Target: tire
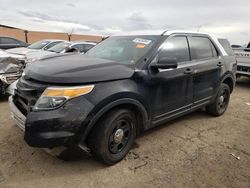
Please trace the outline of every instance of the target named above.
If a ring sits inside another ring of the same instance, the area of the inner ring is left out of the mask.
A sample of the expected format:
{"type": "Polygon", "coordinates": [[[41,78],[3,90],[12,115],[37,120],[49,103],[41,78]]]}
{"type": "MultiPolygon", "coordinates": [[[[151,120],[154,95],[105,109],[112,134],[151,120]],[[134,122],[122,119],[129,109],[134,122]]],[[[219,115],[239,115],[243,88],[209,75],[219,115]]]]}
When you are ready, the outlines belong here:
{"type": "Polygon", "coordinates": [[[88,147],[90,148],[94,156],[98,159],[104,163],[108,165],[112,165],[122,160],[126,155],[129,151],[135,139],[136,135],[136,118],[134,114],[130,110],[118,108],[113,110],[100,119],[91,132],[87,140],[88,147]]]}
{"type": "Polygon", "coordinates": [[[230,97],[230,89],[228,85],[226,84],[222,83],[219,88],[218,92],[215,99],[211,104],[206,107],[206,111],[210,114],[214,116],[219,116],[223,115],[227,108],[229,103],[230,97]]]}

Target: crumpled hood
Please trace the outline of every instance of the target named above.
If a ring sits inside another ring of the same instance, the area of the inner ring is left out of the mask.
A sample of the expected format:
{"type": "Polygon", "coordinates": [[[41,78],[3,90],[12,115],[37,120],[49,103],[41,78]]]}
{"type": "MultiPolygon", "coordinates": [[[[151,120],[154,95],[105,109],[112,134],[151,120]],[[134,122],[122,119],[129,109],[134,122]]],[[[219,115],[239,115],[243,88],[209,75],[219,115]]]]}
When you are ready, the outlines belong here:
{"type": "Polygon", "coordinates": [[[18,47],[20,48],[14,48],[7,50],[6,51],[6,52],[14,54],[18,54],[25,55],[32,52],[40,51],[42,50],[32,49],[31,49],[23,47],[18,47]]]}
{"type": "Polygon", "coordinates": [[[25,74],[27,78],[31,78],[35,80],[44,82],[60,84],[81,84],[98,82],[102,81],[106,81],[122,79],[129,78],[134,74],[134,68],[121,64],[117,63],[113,61],[89,57],[85,55],[75,54],[64,55],[66,54],[55,57],[46,58],[34,63],[27,66],[25,70],[25,74]]]}

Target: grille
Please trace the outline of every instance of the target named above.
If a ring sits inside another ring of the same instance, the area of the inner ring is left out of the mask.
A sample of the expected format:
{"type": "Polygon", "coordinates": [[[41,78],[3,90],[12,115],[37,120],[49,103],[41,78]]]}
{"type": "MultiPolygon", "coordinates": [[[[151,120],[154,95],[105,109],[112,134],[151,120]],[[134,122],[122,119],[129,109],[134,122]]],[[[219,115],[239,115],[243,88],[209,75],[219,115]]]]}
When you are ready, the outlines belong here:
{"type": "Polygon", "coordinates": [[[246,72],[250,72],[250,67],[242,66],[237,66],[237,70],[240,71],[246,72]]]}
{"type": "Polygon", "coordinates": [[[29,111],[31,111],[36,102],[42,93],[48,86],[48,85],[36,82],[36,81],[29,79],[31,80],[26,79],[23,77],[22,76],[17,84],[17,88],[13,97],[13,101],[17,107],[25,116],[27,115],[29,111]]]}

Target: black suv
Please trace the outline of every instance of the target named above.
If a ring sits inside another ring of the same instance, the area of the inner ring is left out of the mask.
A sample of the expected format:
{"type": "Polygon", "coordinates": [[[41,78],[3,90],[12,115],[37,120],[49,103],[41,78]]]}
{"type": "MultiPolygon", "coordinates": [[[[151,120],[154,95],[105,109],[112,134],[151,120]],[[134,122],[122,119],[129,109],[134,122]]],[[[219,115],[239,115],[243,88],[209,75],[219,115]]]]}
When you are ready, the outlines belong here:
{"type": "Polygon", "coordinates": [[[26,47],[30,44],[28,44],[22,41],[15,39],[16,38],[6,37],[0,36],[0,49],[8,49],[20,47],[26,47]]]}
{"type": "Polygon", "coordinates": [[[188,32],[165,31],[140,34],[133,34],[113,36],[95,46],[84,55],[64,55],[57,57],[44,59],[27,67],[24,74],[19,81],[14,96],[9,99],[12,117],[20,128],[24,130],[24,139],[30,146],[44,148],[53,148],[57,146],[71,147],[76,146],[84,150],[88,149],[99,159],[108,165],[113,164],[123,159],[130,149],[137,135],[146,130],[203,107],[212,115],[219,116],[225,112],[228,106],[230,95],[234,88],[235,84],[236,61],[233,55],[229,55],[232,49],[227,39],[213,37],[207,34],[188,32]]]}

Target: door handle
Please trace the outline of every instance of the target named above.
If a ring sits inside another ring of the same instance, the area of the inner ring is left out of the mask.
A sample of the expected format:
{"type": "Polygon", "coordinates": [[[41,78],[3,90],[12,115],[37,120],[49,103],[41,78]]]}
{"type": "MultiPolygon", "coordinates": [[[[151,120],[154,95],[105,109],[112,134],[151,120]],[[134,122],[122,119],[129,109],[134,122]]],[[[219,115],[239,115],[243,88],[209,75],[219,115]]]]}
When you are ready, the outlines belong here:
{"type": "Polygon", "coordinates": [[[184,74],[191,74],[195,71],[193,69],[189,68],[187,68],[184,72],[184,74]]]}
{"type": "Polygon", "coordinates": [[[223,65],[222,62],[218,62],[217,66],[220,67],[224,66],[223,65]]]}

